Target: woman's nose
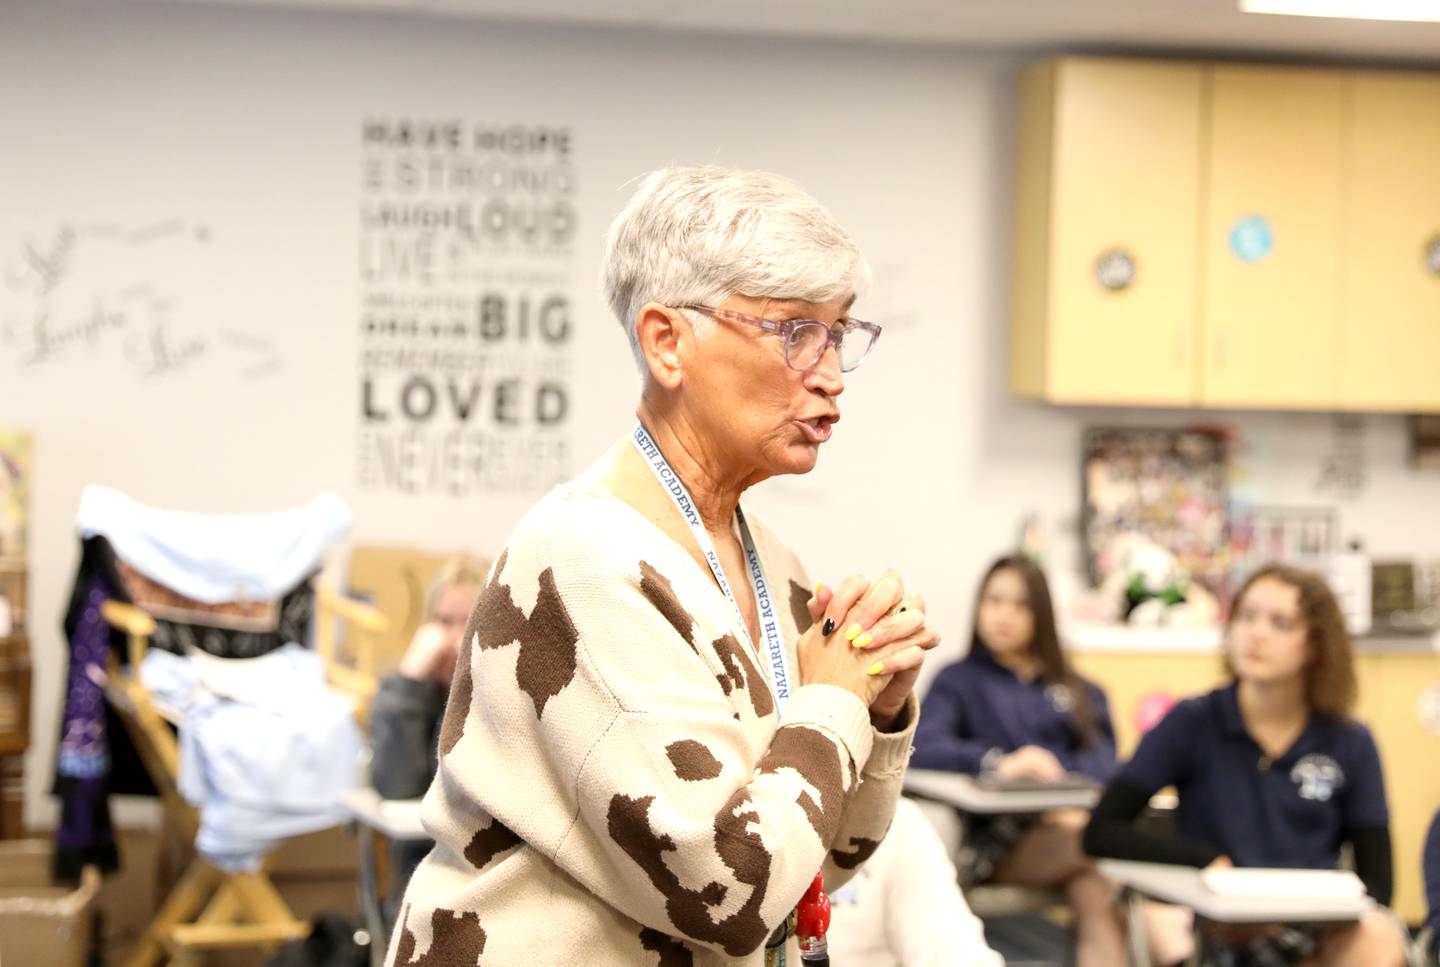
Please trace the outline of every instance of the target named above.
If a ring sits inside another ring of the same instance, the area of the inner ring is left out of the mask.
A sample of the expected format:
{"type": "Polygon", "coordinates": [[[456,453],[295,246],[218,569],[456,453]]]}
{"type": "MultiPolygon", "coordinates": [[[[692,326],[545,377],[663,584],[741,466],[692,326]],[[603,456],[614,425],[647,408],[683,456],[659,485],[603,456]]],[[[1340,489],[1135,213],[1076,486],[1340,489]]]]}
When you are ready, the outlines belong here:
{"type": "Polygon", "coordinates": [[[844,381],[838,349],[832,344],[827,346],[818,362],[806,374],[806,383],[832,397],[840,396],[844,389],[844,381]]]}

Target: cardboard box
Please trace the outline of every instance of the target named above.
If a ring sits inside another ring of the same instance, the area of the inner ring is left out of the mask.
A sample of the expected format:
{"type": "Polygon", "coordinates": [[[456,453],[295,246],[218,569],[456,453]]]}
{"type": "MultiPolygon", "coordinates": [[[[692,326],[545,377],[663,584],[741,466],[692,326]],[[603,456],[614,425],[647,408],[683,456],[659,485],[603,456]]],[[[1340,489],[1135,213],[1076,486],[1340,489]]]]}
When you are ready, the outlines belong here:
{"type": "Polygon", "coordinates": [[[48,967],[85,967],[91,947],[95,900],[100,887],[100,873],[92,867],[86,867],[80,886],[73,888],[52,886],[50,881],[51,843],[41,840],[0,841],[0,964],[41,965],[48,967]]]}

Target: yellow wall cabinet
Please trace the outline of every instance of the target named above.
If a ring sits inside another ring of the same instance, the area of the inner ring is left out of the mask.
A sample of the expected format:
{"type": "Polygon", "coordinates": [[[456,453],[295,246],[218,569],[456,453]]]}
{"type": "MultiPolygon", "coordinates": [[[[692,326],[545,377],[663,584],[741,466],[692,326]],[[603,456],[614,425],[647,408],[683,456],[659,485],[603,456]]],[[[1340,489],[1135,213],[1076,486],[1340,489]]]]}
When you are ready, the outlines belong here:
{"type": "Polygon", "coordinates": [[[1428,75],[1094,58],[1063,58],[1027,68],[1020,85],[1011,383],[1015,393],[1059,403],[1333,410],[1440,411],[1440,175],[1440,80],[1428,75]]]}
{"type": "Polygon", "coordinates": [[[1065,403],[1187,405],[1195,395],[1196,258],[1203,67],[1193,64],[1071,58],[1035,66],[1022,76],[1017,180],[1019,185],[1012,300],[1013,316],[1012,388],[1018,393],[1065,403]]]}
{"type": "Polygon", "coordinates": [[[1344,200],[1342,260],[1340,400],[1348,409],[1440,411],[1440,77],[1362,72],[1352,76],[1349,109],[1351,131],[1347,143],[1348,188],[1344,200]]]}
{"type": "Polygon", "coordinates": [[[1199,400],[1203,405],[1311,409],[1331,409],[1338,394],[1340,217],[1344,74],[1299,69],[1216,66],[1210,72],[1205,198],[1202,306],[1203,353],[1199,400]]]}

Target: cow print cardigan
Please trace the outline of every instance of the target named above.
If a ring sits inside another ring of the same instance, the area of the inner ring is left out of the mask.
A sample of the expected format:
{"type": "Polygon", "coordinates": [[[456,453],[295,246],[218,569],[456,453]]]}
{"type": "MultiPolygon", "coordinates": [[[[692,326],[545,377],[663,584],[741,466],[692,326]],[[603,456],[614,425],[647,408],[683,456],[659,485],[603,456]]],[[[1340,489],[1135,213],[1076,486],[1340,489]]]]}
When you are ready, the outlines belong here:
{"type": "MultiPolygon", "coordinates": [[[[687,551],[591,476],[553,490],[521,520],[497,561],[468,623],[439,740],[439,771],[424,800],[423,821],[437,843],[410,880],[389,952],[390,966],[457,967],[761,965],[766,940],[786,918],[822,864],[828,889],[841,886],[876,848],[889,826],[918,715],[912,696],[893,733],[876,732],[860,699],[833,685],[794,687],[781,723],[762,664],[744,644],[729,602],[687,551]]],[[[795,640],[807,625],[811,584],[793,553],[752,517],[751,529],[779,611],[793,671],[795,640]]],[[[799,965],[794,937],[787,940],[787,963],[799,965]]]]}

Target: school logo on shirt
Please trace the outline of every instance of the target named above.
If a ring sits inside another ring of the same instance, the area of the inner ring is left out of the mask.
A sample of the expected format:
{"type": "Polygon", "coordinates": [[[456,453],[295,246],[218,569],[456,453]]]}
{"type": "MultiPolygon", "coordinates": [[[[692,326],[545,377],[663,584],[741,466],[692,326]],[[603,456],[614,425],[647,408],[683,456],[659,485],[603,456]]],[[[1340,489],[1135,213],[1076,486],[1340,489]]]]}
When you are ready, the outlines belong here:
{"type": "Polygon", "coordinates": [[[1068,686],[1059,683],[1050,685],[1046,688],[1045,693],[1055,711],[1062,714],[1068,714],[1074,710],[1074,699],[1068,686]]]}
{"type": "Polygon", "coordinates": [[[1344,784],[1344,773],[1338,763],[1329,756],[1311,753],[1304,756],[1295,764],[1290,773],[1291,780],[1297,784],[1299,795],[1305,799],[1321,802],[1329,801],[1336,790],[1344,784]]]}

